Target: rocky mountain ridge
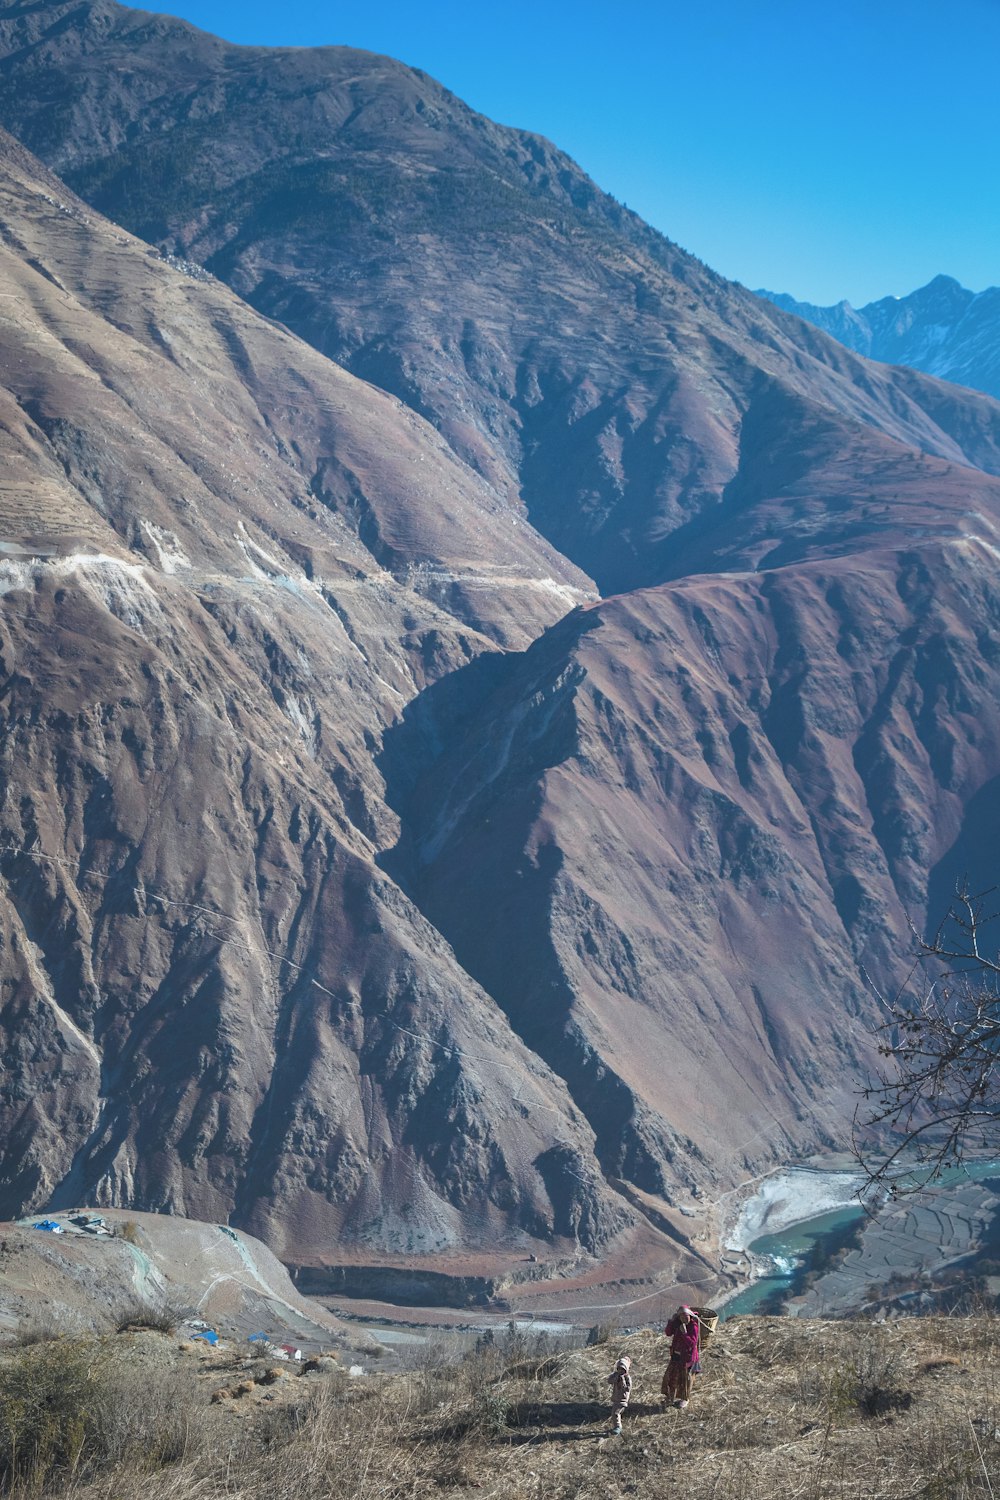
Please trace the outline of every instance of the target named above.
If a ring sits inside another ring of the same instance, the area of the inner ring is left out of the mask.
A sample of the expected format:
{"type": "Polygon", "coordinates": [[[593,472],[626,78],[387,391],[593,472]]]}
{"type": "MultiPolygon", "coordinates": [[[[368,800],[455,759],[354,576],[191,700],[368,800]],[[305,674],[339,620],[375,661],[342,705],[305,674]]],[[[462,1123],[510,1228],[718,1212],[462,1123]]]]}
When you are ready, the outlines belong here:
{"type": "Polygon", "coordinates": [[[844,421],[952,462],[1000,473],[1000,428],[995,407],[913,375],[864,364],[710,271],[608,197],[548,141],[479,117],[429,77],[386,58],[342,48],[274,49],[235,47],[179,21],[99,0],[17,0],[0,7],[0,120],[98,209],[169,252],[202,264],[256,307],[356,374],[393,393],[436,426],[456,455],[484,476],[500,500],[611,593],[677,576],[674,541],[681,528],[712,524],[731,489],[759,482],[741,437],[761,403],[813,402],[844,421]]]}
{"type": "Polygon", "coordinates": [[[869,358],[897,365],[905,365],[1000,398],[1000,287],[989,287],[979,293],[972,293],[952,277],[940,274],[925,286],[904,297],[884,297],[855,310],[846,300],[828,308],[801,302],[785,294],[760,291],[758,295],[824,330],[849,348],[869,358]]]}

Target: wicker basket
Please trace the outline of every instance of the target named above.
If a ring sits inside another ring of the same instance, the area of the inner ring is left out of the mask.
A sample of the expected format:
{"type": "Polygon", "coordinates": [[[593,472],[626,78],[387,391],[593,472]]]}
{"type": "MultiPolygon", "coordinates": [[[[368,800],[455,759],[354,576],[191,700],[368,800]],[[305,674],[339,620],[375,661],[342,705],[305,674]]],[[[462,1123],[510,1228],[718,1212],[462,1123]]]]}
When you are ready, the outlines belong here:
{"type": "Polygon", "coordinates": [[[701,1307],[692,1307],[692,1311],[699,1320],[700,1332],[699,1345],[701,1349],[705,1348],[715,1331],[719,1321],[719,1313],[711,1308],[701,1307]]]}

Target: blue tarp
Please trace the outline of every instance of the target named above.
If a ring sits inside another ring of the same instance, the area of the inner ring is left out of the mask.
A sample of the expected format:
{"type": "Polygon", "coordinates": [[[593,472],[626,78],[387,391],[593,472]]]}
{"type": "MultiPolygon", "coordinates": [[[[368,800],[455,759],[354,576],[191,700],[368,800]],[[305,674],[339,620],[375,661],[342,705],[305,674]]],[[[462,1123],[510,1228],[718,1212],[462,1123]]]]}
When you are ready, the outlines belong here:
{"type": "Polygon", "coordinates": [[[209,1328],[196,1333],[192,1336],[193,1340],[201,1340],[213,1346],[217,1345],[219,1341],[219,1337],[217,1333],[209,1328]]]}
{"type": "Polygon", "coordinates": [[[258,1332],[248,1337],[248,1342],[269,1342],[269,1336],[263,1332],[258,1332]]]}
{"type": "Polygon", "coordinates": [[[34,1224],[34,1228],[52,1232],[63,1232],[63,1226],[57,1222],[52,1220],[44,1220],[34,1224]]]}

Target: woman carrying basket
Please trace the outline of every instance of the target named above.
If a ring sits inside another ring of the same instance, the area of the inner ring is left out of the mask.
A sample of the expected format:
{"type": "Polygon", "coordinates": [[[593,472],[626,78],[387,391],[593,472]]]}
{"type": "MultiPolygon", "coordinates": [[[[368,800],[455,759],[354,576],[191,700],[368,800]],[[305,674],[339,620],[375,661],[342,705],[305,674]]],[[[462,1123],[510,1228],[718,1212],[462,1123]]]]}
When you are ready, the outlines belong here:
{"type": "Polygon", "coordinates": [[[687,1406],[691,1391],[692,1377],[698,1368],[699,1356],[699,1320],[690,1307],[682,1305],[665,1326],[665,1335],[671,1339],[669,1360],[663,1379],[661,1389],[665,1400],[682,1409],[687,1406]]]}

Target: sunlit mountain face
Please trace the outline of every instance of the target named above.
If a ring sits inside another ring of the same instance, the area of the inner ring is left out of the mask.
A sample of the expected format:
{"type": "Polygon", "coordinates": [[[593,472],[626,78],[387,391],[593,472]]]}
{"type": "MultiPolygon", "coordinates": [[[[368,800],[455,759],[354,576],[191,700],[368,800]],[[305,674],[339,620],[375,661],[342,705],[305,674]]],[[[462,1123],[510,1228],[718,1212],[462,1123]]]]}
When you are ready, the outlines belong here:
{"type": "Polygon", "coordinates": [[[748,1175],[846,1141],[882,992],[896,990],[915,925],[939,915],[960,874],[988,886],[998,797],[1000,406],[986,396],[859,356],[817,328],[723,280],[605,196],[554,145],[481,118],[423,74],[359,51],[237,49],[179,22],[111,4],[0,7],[0,119],[24,142],[2,142],[0,686],[4,733],[0,842],[2,1212],[91,1199],[240,1223],[301,1264],[433,1259],[457,1275],[525,1260],[671,1266],[693,1281],[714,1269],[712,1204],[748,1175]]]}

